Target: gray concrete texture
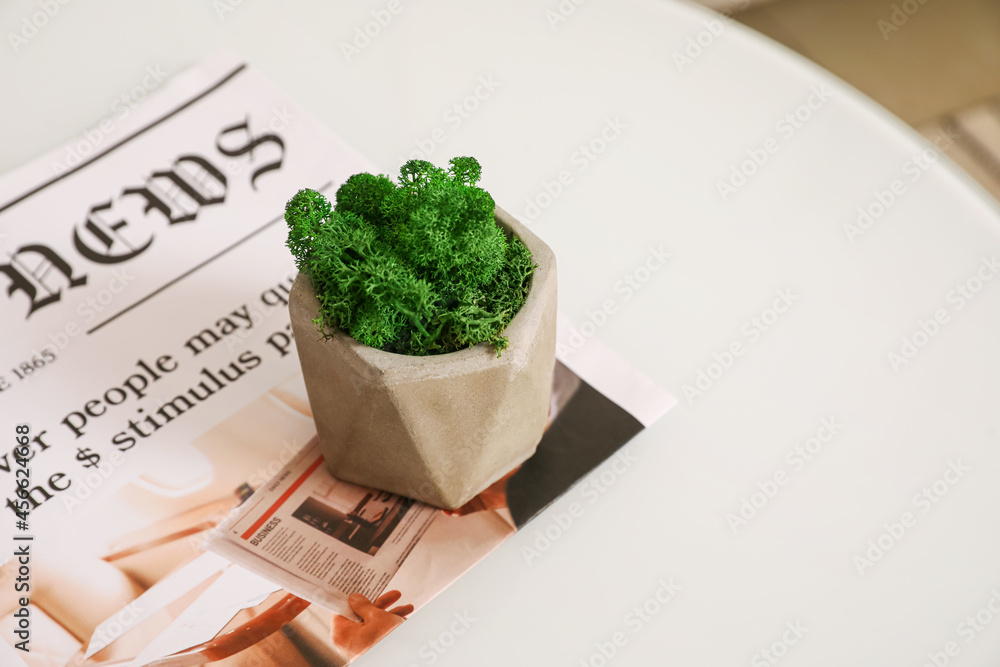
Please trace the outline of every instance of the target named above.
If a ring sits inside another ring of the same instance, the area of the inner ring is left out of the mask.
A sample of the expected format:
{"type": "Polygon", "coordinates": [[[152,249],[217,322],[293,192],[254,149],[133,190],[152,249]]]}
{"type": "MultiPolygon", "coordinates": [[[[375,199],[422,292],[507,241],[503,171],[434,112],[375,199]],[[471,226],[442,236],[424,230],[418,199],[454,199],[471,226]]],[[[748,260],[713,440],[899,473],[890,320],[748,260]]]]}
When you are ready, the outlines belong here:
{"type": "Polygon", "coordinates": [[[409,356],[386,352],[360,344],[341,330],[324,339],[312,321],[319,316],[319,305],[307,276],[298,275],[290,296],[291,323],[321,446],[329,469],[339,479],[411,497],[449,510],[458,508],[533,454],[547,424],[555,350],[557,276],[554,255],[545,243],[499,207],[494,214],[499,225],[525,242],[537,265],[528,298],[505,332],[511,343],[499,359],[491,346],[485,343],[445,355],[409,356]]]}

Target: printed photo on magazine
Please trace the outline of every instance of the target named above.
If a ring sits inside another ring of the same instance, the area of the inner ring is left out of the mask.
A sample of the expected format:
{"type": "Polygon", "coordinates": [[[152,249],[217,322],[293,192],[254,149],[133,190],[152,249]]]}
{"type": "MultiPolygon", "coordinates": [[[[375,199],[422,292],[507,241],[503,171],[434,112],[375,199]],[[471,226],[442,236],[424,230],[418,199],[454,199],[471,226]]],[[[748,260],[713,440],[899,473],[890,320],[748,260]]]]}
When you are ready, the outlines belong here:
{"type": "MultiPolygon", "coordinates": [[[[314,436],[243,504],[229,514],[215,530],[188,539],[190,547],[205,546],[217,565],[232,563],[258,576],[290,600],[303,601],[302,607],[288,606],[297,615],[287,621],[301,628],[297,637],[312,635],[322,665],[350,663],[520,529],[547,506],[607,460],[626,456],[618,450],[645,427],[643,422],[558,361],[554,376],[549,425],[534,455],[456,511],[441,510],[413,500],[337,480],[325,466],[314,436]]],[[[672,398],[651,386],[643,377],[595,341],[586,345],[587,369],[596,385],[641,387],[645,392],[632,406],[642,419],[652,419],[672,406],[672,398]]],[[[284,414],[276,410],[271,419],[288,419],[290,427],[309,414],[301,379],[296,376],[269,393],[270,398],[250,406],[205,436],[216,440],[247,431],[235,425],[260,417],[277,395],[286,402],[284,414]]],[[[183,588],[170,578],[148,590],[146,594],[167,599],[179,596],[183,588]]],[[[194,557],[186,566],[196,573],[218,575],[222,569],[206,569],[204,561],[194,557]]],[[[107,645],[93,642],[88,652],[95,654],[107,645]]],[[[218,606],[209,596],[194,605],[218,606]]],[[[204,579],[191,575],[192,588],[205,583],[204,579]]],[[[540,554],[525,546],[528,561],[540,554]]],[[[184,642],[176,641],[164,644],[172,649],[184,642]]],[[[114,643],[105,650],[114,655],[114,643]]],[[[192,645],[186,651],[205,649],[192,645]]]]}

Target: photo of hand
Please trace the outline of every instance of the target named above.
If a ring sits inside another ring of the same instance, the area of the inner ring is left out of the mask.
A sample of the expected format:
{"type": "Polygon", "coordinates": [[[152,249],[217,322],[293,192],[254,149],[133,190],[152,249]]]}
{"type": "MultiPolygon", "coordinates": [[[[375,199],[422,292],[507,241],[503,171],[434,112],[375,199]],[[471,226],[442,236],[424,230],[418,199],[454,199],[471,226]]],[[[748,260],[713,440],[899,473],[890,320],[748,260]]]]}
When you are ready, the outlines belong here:
{"type": "Polygon", "coordinates": [[[415,608],[411,603],[388,608],[401,599],[402,595],[399,590],[390,590],[378,597],[374,603],[362,594],[355,593],[348,597],[348,603],[360,620],[354,620],[338,614],[333,616],[331,635],[335,647],[343,651],[350,660],[365,652],[402,623],[415,608]]]}

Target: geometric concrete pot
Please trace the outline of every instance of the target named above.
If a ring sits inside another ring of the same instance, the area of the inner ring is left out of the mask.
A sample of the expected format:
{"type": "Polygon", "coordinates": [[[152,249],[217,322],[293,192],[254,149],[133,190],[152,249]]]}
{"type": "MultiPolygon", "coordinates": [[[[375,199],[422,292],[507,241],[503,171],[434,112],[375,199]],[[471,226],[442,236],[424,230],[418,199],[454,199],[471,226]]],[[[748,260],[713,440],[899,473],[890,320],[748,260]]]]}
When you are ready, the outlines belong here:
{"type": "Polygon", "coordinates": [[[339,330],[324,340],[312,321],[319,316],[319,305],[308,277],[300,273],[291,291],[289,305],[292,327],[322,450],[331,473],[339,479],[417,499],[446,509],[457,509],[534,453],[547,421],[555,357],[556,279],[555,257],[547,245],[499,207],[494,216],[501,227],[524,241],[536,265],[526,301],[504,332],[511,343],[498,359],[492,346],[485,343],[444,355],[414,356],[391,353],[363,345],[339,330]]]}

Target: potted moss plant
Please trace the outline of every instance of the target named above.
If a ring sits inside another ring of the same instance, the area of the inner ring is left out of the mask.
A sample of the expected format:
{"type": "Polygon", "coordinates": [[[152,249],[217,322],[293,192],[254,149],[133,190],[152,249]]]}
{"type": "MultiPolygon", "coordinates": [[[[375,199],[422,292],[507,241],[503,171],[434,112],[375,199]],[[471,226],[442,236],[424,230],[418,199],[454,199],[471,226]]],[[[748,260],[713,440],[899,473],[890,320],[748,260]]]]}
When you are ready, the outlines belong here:
{"type": "Polygon", "coordinates": [[[534,453],[546,424],[555,350],[556,269],[553,253],[542,241],[496,205],[489,194],[477,186],[482,170],[475,158],[453,158],[447,170],[416,160],[405,163],[396,182],[383,175],[355,174],[337,190],[335,208],[318,192],[302,189],[287,204],[288,245],[300,270],[290,296],[291,323],[326,464],[338,478],[419,499],[450,510],[459,507],[534,453]]]}

